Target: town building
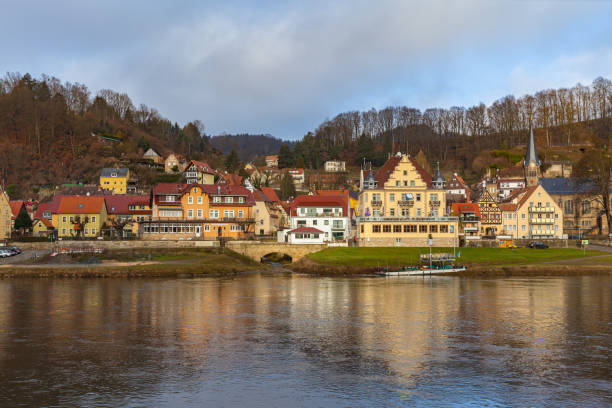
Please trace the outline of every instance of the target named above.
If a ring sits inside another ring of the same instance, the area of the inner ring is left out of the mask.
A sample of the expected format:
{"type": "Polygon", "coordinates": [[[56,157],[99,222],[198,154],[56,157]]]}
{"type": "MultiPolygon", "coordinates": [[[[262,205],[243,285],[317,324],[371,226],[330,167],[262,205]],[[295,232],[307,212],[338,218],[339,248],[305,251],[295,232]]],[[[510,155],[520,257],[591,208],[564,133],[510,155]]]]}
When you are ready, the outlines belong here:
{"type": "MultiPolygon", "coordinates": [[[[309,195],[302,195],[296,197],[291,205],[290,210],[289,227],[291,231],[282,231],[279,235],[279,241],[289,242],[288,232],[304,227],[314,228],[320,232],[310,232],[307,234],[321,234],[316,239],[322,242],[329,242],[348,239],[350,232],[350,222],[348,212],[348,200],[335,196],[309,195]]],[[[298,232],[298,234],[304,234],[307,232],[298,232]]]]}
{"type": "Polygon", "coordinates": [[[265,187],[261,187],[261,191],[266,195],[266,197],[272,201],[280,217],[279,221],[279,225],[278,229],[283,229],[288,227],[289,223],[289,212],[286,211],[284,206],[283,206],[281,201],[273,188],[263,186],[265,187]]]}
{"type": "Polygon", "coordinates": [[[33,217],[33,232],[34,236],[47,236],[55,231],[55,228],[52,223],[52,202],[46,203],[39,203],[33,217]]]}
{"type": "Polygon", "coordinates": [[[182,172],[185,168],[187,164],[187,160],[183,155],[176,153],[172,153],[164,160],[164,167],[165,173],[169,173],[169,174],[173,173],[182,172]]]}
{"type": "Polygon", "coordinates": [[[107,210],[104,196],[60,196],[56,212],[57,220],[57,224],[56,229],[59,237],[96,237],[101,234],[101,230],[105,227],[107,219],[107,210]]]}
{"type": "Polygon", "coordinates": [[[198,161],[192,160],[187,164],[183,173],[186,180],[187,184],[205,184],[210,185],[214,184],[215,172],[213,168],[206,163],[198,161]]]}
{"type": "Polygon", "coordinates": [[[335,189],[344,188],[350,184],[346,172],[334,172],[310,171],[308,178],[308,184],[310,188],[314,190],[323,189],[335,189]]]}
{"type": "Polygon", "coordinates": [[[608,229],[607,222],[601,201],[596,193],[596,187],[592,182],[577,178],[558,178],[541,178],[539,182],[553,200],[563,211],[563,233],[573,236],[579,237],[585,234],[608,234],[608,229]]]}
{"type": "Polygon", "coordinates": [[[541,185],[526,187],[526,188],[517,192],[506,202],[498,204],[502,212],[503,234],[515,238],[527,238],[531,239],[554,238],[563,238],[563,213],[561,209],[554,200],[541,185]]]}
{"type": "Polygon", "coordinates": [[[522,189],[526,187],[526,183],[525,178],[498,178],[498,200],[502,201],[508,198],[514,192],[522,189]]]}
{"type": "Polygon", "coordinates": [[[283,175],[287,173],[293,178],[293,181],[296,188],[302,188],[304,185],[305,180],[305,176],[304,169],[302,168],[285,168],[280,171],[283,175]]]}
{"type": "Polygon", "coordinates": [[[281,228],[282,214],[277,204],[261,190],[255,190],[253,193],[255,201],[254,213],[255,223],[255,234],[261,236],[274,234],[281,228]]]}
{"type": "Polygon", "coordinates": [[[291,244],[322,244],[326,242],[325,237],[325,232],[316,228],[312,227],[300,227],[293,229],[286,232],[282,235],[284,238],[284,242],[291,244]]]}
{"type": "Polygon", "coordinates": [[[254,198],[252,193],[244,187],[239,186],[190,184],[170,183],[160,183],[153,188],[152,195],[152,220],[140,222],[139,231],[140,238],[152,240],[205,239],[229,238],[234,239],[245,239],[253,236],[255,220],[253,216],[254,198]]]}
{"type": "Polygon", "coordinates": [[[5,240],[10,238],[12,230],[12,211],[9,198],[7,194],[4,190],[0,189],[0,240],[5,240]]]}
{"type": "Polygon", "coordinates": [[[361,174],[359,201],[359,216],[357,220],[357,237],[360,246],[427,246],[429,237],[433,239],[433,246],[453,246],[457,239],[458,218],[446,215],[446,202],[443,178],[436,177],[436,189],[433,185],[434,179],[422,166],[409,156],[399,153],[390,157],[384,165],[376,172],[371,169],[365,174],[361,174]]]}
{"type": "Polygon", "coordinates": [[[142,195],[117,195],[115,196],[109,196],[105,197],[108,216],[106,223],[112,237],[121,237],[125,238],[137,236],[139,223],[140,222],[151,220],[151,216],[150,197],[142,195]]]}
{"type": "Polygon", "coordinates": [[[269,156],[265,156],[265,162],[267,167],[278,167],[278,155],[267,155],[269,156]]]}
{"type": "Polygon", "coordinates": [[[483,190],[476,202],[479,208],[480,214],[480,236],[493,237],[502,232],[502,212],[493,196],[490,194],[488,190],[483,190]]]}
{"type": "Polygon", "coordinates": [[[470,192],[469,188],[461,176],[454,172],[452,179],[447,183],[447,188],[446,193],[451,196],[456,197],[455,199],[461,202],[469,202],[470,198],[470,192]]]}
{"type": "Polygon", "coordinates": [[[103,168],[100,177],[99,182],[99,186],[103,189],[109,190],[114,194],[126,194],[128,189],[128,182],[130,178],[130,172],[128,168],[103,168]]]}
{"type": "Polygon", "coordinates": [[[150,161],[156,164],[162,164],[164,161],[162,157],[152,148],[149,148],[143,155],[143,159],[146,160],[150,161]]]}
{"type": "Polygon", "coordinates": [[[326,172],[345,172],[346,170],[346,162],[344,161],[334,160],[332,161],[326,161],[324,164],[324,168],[326,172]]]}
{"type": "Polygon", "coordinates": [[[451,215],[459,218],[459,231],[458,236],[465,241],[473,240],[477,240],[481,238],[480,231],[480,209],[477,203],[453,203],[451,209],[451,215]]]}
{"type": "Polygon", "coordinates": [[[549,161],[545,161],[543,166],[542,177],[545,178],[569,178],[572,176],[573,166],[571,161],[551,160],[549,161]]]}

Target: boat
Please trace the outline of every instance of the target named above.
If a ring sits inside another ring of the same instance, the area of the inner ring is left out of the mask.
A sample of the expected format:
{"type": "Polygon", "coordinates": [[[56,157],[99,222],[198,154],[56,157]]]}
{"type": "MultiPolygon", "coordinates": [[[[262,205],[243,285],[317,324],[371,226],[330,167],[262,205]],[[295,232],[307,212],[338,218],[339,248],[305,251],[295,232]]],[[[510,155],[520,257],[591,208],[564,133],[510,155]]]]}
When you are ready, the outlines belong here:
{"type": "Polygon", "coordinates": [[[455,260],[454,256],[452,254],[442,253],[436,254],[422,254],[420,258],[421,262],[420,266],[408,266],[393,270],[387,268],[379,270],[378,274],[382,276],[421,276],[439,274],[443,274],[460,272],[466,270],[466,266],[458,266],[454,264],[455,260]]]}

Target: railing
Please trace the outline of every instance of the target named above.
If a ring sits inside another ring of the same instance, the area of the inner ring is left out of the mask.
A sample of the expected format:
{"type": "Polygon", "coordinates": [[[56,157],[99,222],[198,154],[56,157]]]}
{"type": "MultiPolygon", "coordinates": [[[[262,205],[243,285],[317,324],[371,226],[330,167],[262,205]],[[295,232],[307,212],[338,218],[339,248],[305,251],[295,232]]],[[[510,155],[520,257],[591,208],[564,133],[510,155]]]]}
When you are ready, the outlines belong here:
{"type": "Polygon", "coordinates": [[[528,207],[528,211],[530,212],[541,213],[551,213],[555,211],[554,207],[528,207]]]}
{"type": "Polygon", "coordinates": [[[185,177],[188,178],[198,178],[198,173],[196,172],[187,172],[186,174],[185,172],[185,177]]]}
{"type": "Polygon", "coordinates": [[[323,218],[327,217],[331,218],[335,217],[338,218],[347,217],[343,215],[331,213],[332,214],[320,213],[307,213],[303,214],[299,214],[293,217],[297,218],[304,217],[318,217],[323,218]]]}
{"type": "Polygon", "coordinates": [[[430,206],[440,206],[440,201],[438,200],[430,200],[429,203],[430,206]]]}
{"type": "Polygon", "coordinates": [[[555,219],[551,218],[532,218],[528,221],[532,224],[553,224],[555,223],[555,219]]]}
{"type": "Polygon", "coordinates": [[[229,217],[207,218],[170,218],[165,217],[151,220],[137,221],[142,224],[155,223],[179,223],[183,222],[194,223],[213,223],[218,222],[253,223],[255,222],[255,218],[233,218],[229,217]]]}
{"type": "Polygon", "coordinates": [[[380,200],[372,200],[371,203],[372,206],[375,207],[382,206],[382,201],[380,200]]]}
{"type": "Polygon", "coordinates": [[[414,201],[413,199],[409,199],[407,200],[399,200],[398,202],[399,206],[414,206],[414,201]]]}
{"type": "Polygon", "coordinates": [[[480,219],[479,217],[471,216],[464,216],[460,219],[464,222],[476,222],[480,221],[480,219]]]}
{"type": "Polygon", "coordinates": [[[391,221],[414,222],[454,222],[458,221],[458,217],[454,217],[450,216],[446,217],[375,217],[358,217],[358,222],[380,222],[391,221]]]}
{"type": "Polygon", "coordinates": [[[478,227],[474,226],[464,226],[464,231],[478,231],[478,227]]]}

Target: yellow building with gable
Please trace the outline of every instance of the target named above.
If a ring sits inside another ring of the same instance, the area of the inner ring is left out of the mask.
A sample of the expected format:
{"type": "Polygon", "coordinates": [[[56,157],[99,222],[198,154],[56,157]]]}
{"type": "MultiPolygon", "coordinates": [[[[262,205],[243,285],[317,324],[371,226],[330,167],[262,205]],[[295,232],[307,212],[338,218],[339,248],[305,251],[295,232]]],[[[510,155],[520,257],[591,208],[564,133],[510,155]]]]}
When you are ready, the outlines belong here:
{"type": "Polygon", "coordinates": [[[104,189],[111,190],[113,194],[127,194],[127,189],[128,181],[130,177],[130,172],[128,168],[104,168],[101,173],[99,186],[104,189]]]}

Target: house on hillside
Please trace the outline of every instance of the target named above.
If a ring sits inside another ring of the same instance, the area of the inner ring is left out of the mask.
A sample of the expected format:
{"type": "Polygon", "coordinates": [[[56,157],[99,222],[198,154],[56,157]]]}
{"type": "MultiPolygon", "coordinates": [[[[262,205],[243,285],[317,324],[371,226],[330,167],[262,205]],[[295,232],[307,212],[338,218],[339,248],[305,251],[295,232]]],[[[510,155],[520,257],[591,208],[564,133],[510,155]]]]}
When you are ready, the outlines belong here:
{"type": "Polygon", "coordinates": [[[153,148],[149,148],[143,155],[143,159],[146,160],[150,161],[156,164],[163,164],[164,160],[161,155],[158,154],[153,148]]]}
{"type": "Polygon", "coordinates": [[[130,178],[130,170],[127,168],[103,168],[100,177],[99,182],[99,186],[103,189],[107,189],[113,192],[111,194],[126,194],[128,190],[128,186],[130,178]]]}
{"type": "Polygon", "coordinates": [[[186,180],[187,184],[205,184],[210,185],[214,184],[215,173],[216,173],[214,169],[206,163],[204,162],[192,160],[186,166],[183,174],[186,180]]]}
{"type": "Polygon", "coordinates": [[[33,232],[34,236],[47,236],[55,231],[55,228],[52,223],[52,211],[51,213],[52,203],[50,202],[46,203],[39,203],[33,217],[33,232]]]}
{"type": "Polygon", "coordinates": [[[171,174],[176,173],[183,172],[186,166],[187,166],[187,162],[186,158],[182,155],[177,153],[171,153],[165,160],[164,164],[164,168],[165,172],[171,174]]]}
{"type": "Polygon", "coordinates": [[[265,156],[265,160],[267,168],[268,167],[278,167],[278,155],[267,155],[269,156],[265,156]]]}
{"type": "Polygon", "coordinates": [[[447,195],[451,195],[462,202],[470,202],[470,192],[469,188],[461,176],[460,177],[457,173],[453,173],[453,177],[451,179],[447,184],[446,191],[447,195]]]}
{"type": "Polygon", "coordinates": [[[299,189],[303,188],[305,180],[305,176],[304,169],[302,168],[284,168],[281,170],[281,174],[287,174],[287,173],[292,177],[295,187],[299,189]]]}
{"type": "Polygon", "coordinates": [[[107,215],[107,210],[104,196],[60,196],[56,212],[58,223],[56,228],[58,233],[58,237],[83,237],[88,238],[100,236],[102,228],[106,225],[107,215]]]}
{"type": "Polygon", "coordinates": [[[124,238],[138,236],[138,228],[139,222],[147,221],[151,219],[150,197],[142,195],[122,195],[120,196],[111,196],[105,197],[108,215],[106,225],[111,232],[111,237],[122,237],[124,238]]]}
{"type": "Polygon", "coordinates": [[[326,172],[345,172],[346,170],[346,161],[333,160],[331,161],[326,161],[324,165],[324,168],[326,172]]]}

